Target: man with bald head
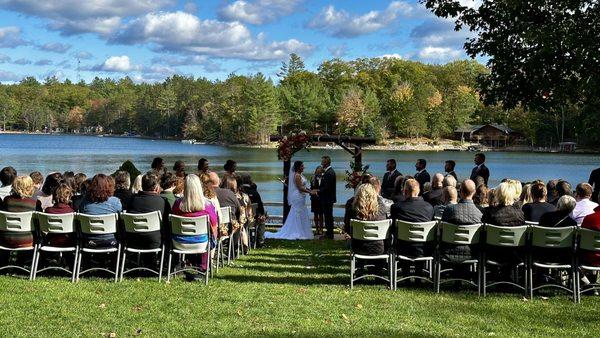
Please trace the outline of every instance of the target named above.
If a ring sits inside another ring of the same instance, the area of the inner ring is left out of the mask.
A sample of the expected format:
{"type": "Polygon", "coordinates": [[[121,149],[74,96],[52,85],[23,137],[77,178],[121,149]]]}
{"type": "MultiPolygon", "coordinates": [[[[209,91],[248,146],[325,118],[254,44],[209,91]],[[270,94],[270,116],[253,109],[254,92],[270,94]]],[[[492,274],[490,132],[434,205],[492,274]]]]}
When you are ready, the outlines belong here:
{"type": "Polygon", "coordinates": [[[463,181],[460,187],[460,201],[456,204],[447,205],[442,215],[442,221],[455,224],[476,224],[481,222],[482,212],[477,208],[473,202],[473,197],[476,190],[475,182],[468,178],[467,180],[463,181]]]}
{"type": "Polygon", "coordinates": [[[444,177],[441,173],[436,173],[433,177],[431,183],[431,190],[423,194],[423,199],[434,207],[438,205],[444,205],[443,198],[443,189],[442,191],[443,185],[444,177]]]}

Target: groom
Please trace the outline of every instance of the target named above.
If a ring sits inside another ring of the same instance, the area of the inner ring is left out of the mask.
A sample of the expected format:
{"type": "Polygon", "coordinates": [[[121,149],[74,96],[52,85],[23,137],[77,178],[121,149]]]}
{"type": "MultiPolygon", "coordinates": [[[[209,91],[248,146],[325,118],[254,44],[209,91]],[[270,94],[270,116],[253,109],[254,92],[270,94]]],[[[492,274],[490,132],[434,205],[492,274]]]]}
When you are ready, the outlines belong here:
{"type": "Polygon", "coordinates": [[[324,216],[324,221],[326,229],[326,238],[332,239],[334,238],[333,233],[334,224],[333,215],[333,206],[336,201],[336,176],[334,171],[331,166],[331,160],[329,156],[322,156],[321,166],[324,168],[324,173],[322,178],[321,185],[318,192],[319,201],[321,205],[324,216]]]}

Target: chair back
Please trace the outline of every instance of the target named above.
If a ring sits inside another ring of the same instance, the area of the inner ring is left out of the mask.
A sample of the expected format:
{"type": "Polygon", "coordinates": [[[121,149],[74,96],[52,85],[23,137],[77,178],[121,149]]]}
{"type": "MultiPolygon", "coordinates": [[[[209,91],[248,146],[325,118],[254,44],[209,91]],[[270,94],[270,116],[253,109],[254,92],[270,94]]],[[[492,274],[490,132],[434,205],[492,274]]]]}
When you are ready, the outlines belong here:
{"type": "Polygon", "coordinates": [[[90,235],[112,234],[117,232],[117,226],[118,214],[114,213],[113,214],[95,215],[81,214],[77,214],[76,217],[80,224],[80,228],[82,233],[90,235]]]}
{"type": "Polygon", "coordinates": [[[46,233],[54,233],[58,234],[73,233],[74,231],[74,227],[75,213],[59,214],[50,214],[39,212],[36,213],[36,218],[38,221],[41,232],[46,233]]]}
{"type": "Polygon", "coordinates": [[[430,242],[434,241],[436,237],[437,221],[421,222],[411,222],[399,220],[396,220],[397,234],[397,238],[400,240],[410,242],[430,242]]]}
{"type": "Polygon", "coordinates": [[[539,222],[529,221],[525,221],[526,226],[527,225],[531,225],[531,226],[535,225],[539,225],[539,222]]]}
{"type": "Polygon", "coordinates": [[[389,231],[392,221],[388,219],[380,221],[365,221],[354,219],[350,221],[352,229],[352,238],[358,240],[372,241],[379,240],[385,240],[389,235],[389,231]]]}
{"type": "Polygon", "coordinates": [[[208,215],[197,217],[186,217],[174,215],[169,216],[171,224],[172,234],[176,235],[189,236],[208,235],[210,231],[209,219],[208,215]]]}
{"type": "Polygon", "coordinates": [[[445,222],[441,222],[441,228],[442,234],[441,238],[442,242],[449,243],[449,244],[466,245],[478,244],[480,239],[480,235],[482,224],[462,225],[458,225],[450,223],[445,222]]]}
{"type": "Polygon", "coordinates": [[[23,232],[31,232],[34,230],[33,221],[32,223],[34,211],[24,212],[12,212],[0,211],[0,231],[23,232]]]}
{"type": "Polygon", "coordinates": [[[600,251],[600,231],[591,230],[591,229],[580,228],[580,238],[579,247],[584,250],[591,251],[600,251]]]}
{"type": "Polygon", "coordinates": [[[513,227],[499,226],[486,224],[486,244],[495,246],[506,247],[521,247],[526,245],[529,226],[525,225],[513,227]]]}
{"type": "Polygon", "coordinates": [[[220,224],[227,224],[231,223],[231,216],[232,210],[231,212],[231,207],[227,206],[229,207],[222,207],[220,208],[222,219],[220,220],[219,221],[220,224]]]}
{"type": "Polygon", "coordinates": [[[531,226],[532,240],[532,246],[542,248],[567,248],[572,247],[574,241],[575,227],[553,227],[531,226]]]}
{"type": "Polygon", "coordinates": [[[162,216],[160,211],[154,211],[154,212],[139,214],[135,214],[123,212],[120,216],[124,222],[125,228],[126,233],[143,233],[147,232],[160,231],[162,222],[162,216]]]}

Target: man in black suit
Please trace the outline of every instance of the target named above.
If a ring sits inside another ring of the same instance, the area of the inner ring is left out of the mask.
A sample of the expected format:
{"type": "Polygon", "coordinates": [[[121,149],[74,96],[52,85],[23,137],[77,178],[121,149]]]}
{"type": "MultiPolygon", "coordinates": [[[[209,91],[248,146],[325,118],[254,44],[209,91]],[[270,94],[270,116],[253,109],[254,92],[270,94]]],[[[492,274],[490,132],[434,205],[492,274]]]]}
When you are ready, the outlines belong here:
{"type": "Polygon", "coordinates": [[[381,186],[381,196],[385,198],[390,199],[394,192],[396,178],[402,175],[396,168],[396,163],[395,159],[389,159],[386,164],[386,173],[384,174],[381,186]]]}
{"type": "Polygon", "coordinates": [[[447,177],[448,175],[452,176],[458,181],[457,175],[455,172],[455,166],[456,164],[454,160],[446,160],[445,163],[444,169],[447,177]]]}
{"type": "Polygon", "coordinates": [[[430,182],[430,175],[426,170],[426,160],[424,159],[418,159],[415,165],[417,172],[414,176],[414,178],[419,184],[420,194],[418,195],[422,194],[424,185],[425,183],[430,182]]]}
{"type": "Polygon", "coordinates": [[[334,171],[331,166],[331,160],[329,156],[322,156],[321,166],[323,167],[324,171],[318,193],[320,203],[322,208],[326,230],[326,238],[333,239],[334,220],[333,219],[333,206],[336,201],[336,176],[334,171]]]}
{"type": "Polygon", "coordinates": [[[472,169],[472,173],[471,174],[470,179],[476,182],[476,178],[479,176],[483,178],[484,180],[485,185],[488,186],[488,180],[490,175],[489,170],[485,165],[485,158],[486,160],[485,154],[481,153],[477,153],[474,158],[474,162],[476,166],[472,169]]]}
{"type": "Polygon", "coordinates": [[[598,201],[598,196],[600,192],[600,168],[597,168],[591,172],[588,182],[593,188],[593,192],[591,200],[595,202],[598,201]]]}

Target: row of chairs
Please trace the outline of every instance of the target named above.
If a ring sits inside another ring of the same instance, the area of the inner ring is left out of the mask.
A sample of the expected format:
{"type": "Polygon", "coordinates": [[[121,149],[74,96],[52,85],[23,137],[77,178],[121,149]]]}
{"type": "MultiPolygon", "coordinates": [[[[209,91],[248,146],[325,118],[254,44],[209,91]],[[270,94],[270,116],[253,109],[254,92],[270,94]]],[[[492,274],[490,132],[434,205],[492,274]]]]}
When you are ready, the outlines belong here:
{"type": "MultiPolygon", "coordinates": [[[[105,271],[113,275],[115,281],[122,280],[125,274],[139,270],[145,270],[158,275],[159,283],[162,279],[165,254],[168,254],[167,281],[172,276],[180,272],[192,270],[203,274],[206,285],[213,269],[212,255],[208,254],[209,259],[206,272],[204,272],[195,267],[183,267],[172,270],[173,256],[178,255],[183,262],[186,254],[205,254],[210,251],[210,241],[186,250],[176,248],[170,243],[162,243],[158,248],[142,249],[129,246],[126,241],[118,241],[117,247],[97,248],[85,247],[81,235],[98,235],[117,234],[119,218],[123,223],[125,240],[128,234],[161,231],[162,216],[159,211],[142,214],[134,214],[123,212],[119,214],[89,215],[81,213],[59,214],[48,214],[40,212],[25,212],[17,213],[0,211],[0,231],[21,232],[33,232],[35,240],[33,246],[16,248],[0,246],[1,251],[32,251],[32,263],[29,268],[18,265],[10,265],[0,266],[0,270],[9,269],[18,269],[27,272],[31,280],[35,279],[38,273],[46,270],[57,269],[70,273],[72,282],[78,281],[81,275],[93,271],[105,271]],[[116,253],[116,264],[114,270],[101,267],[91,267],[81,272],[81,267],[84,254],[105,254],[116,253]],[[40,257],[42,253],[73,253],[75,257],[72,270],[60,266],[49,266],[39,269],[40,257]],[[126,269],[126,258],[128,253],[135,254],[160,254],[159,270],[155,270],[148,267],[138,266],[126,269]],[[42,234],[69,234],[77,239],[72,246],[62,247],[49,245],[42,240],[42,234]]],[[[184,217],[169,214],[172,235],[210,236],[210,223],[207,216],[197,217],[184,217]]],[[[218,240],[216,269],[218,269],[220,258],[223,265],[231,260],[234,246],[230,236],[218,240]],[[223,253],[225,245],[228,253],[223,253]]],[[[231,222],[231,208],[225,207],[220,210],[224,216],[220,223],[226,224],[231,222]]]]}
{"type": "Polygon", "coordinates": [[[399,282],[409,279],[420,279],[432,283],[435,291],[439,293],[441,284],[456,281],[466,282],[476,287],[479,294],[486,296],[487,288],[502,284],[512,285],[523,291],[529,298],[533,298],[534,291],[545,288],[553,287],[565,290],[572,294],[574,302],[580,302],[581,294],[599,289],[600,285],[590,284],[582,288],[580,284],[580,271],[600,272],[600,267],[587,265],[578,258],[581,252],[600,252],[600,232],[576,227],[543,227],[536,224],[525,224],[521,226],[509,227],[486,224],[458,225],[440,221],[422,222],[409,222],[397,220],[395,224],[395,233],[391,234],[392,220],[374,221],[364,221],[351,219],[353,239],[368,241],[400,241],[412,244],[430,244],[435,248],[432,254],[416,257],[405,256],[392,250],[382,255],[351,254],[351,289],[357,280],[369,277],[379,278],[389,283],[390,289],[395,290],[399,282]],[[534,286],[534,269],[569,271],[569,288],[560,283],[542,283],[534,286]],[[385,260],[387,264],[387,275],[365,273],[357,276],[356,263],[361,260],[371,261],[378,260],[385,260]],[[477,252],[471,259],[451,260],[445,256],[445,248],[466,244],[477,252]],[[510,264],[514,275],[512,280],[506,276],[494,281],[488,282],[488,266],[504,266],[510,264]],[[458,265],[467,266],[476,275],[475,280],[462,278],[443,278],[442,274],[454,270],[443,266],[455,267],[458,265]],[[523,253],[522,260],[513,261],[499,257],[490,257],[489,253],[499,249],[523,253]],[[410,265],[425,264],[424,272],[428,275],[418,274],[411,275],[406,273],[399,275],[399,264],[410,265]],[[569,255],[567,260],[535,254],[544,251],[569,255]],[[518,274],[520,270],[525,271],[521,283],[518,274]]]}

